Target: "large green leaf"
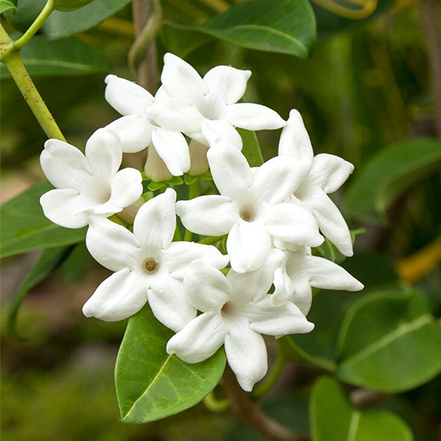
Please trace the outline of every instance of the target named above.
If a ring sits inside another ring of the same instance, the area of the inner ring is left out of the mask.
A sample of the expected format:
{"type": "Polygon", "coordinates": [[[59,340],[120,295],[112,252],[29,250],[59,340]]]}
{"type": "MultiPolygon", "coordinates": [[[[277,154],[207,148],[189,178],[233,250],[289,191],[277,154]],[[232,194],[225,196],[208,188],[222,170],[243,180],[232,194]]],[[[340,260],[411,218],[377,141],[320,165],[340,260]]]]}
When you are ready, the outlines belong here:
{"type": "Polygon", "coordinates": [[[2,205],[0,209],[0,258],[2,258],[38,249],[55,247],[77,243],[84,240],[86,229],[73,230],[60,227],[54,224],[45,217],[42,211],[39,201],[41,196],[52,188],[48,182],[42,182],[27,190],[18,196],[2,205]]]}
{"type": "Polygon", "coordinates": [[[95,27],[107,18],[112,16],[129,4],[132,0],[96,0],[91,3],[73,12],[65,13],[58,11],[54,11],[46,22],[43,27],[43,32],[49,40],[56,40],[68,37],[88,30],[95,27]]]}
{"type": "Polygon", "coordinates": [[[242,129],[238,129],[238,131],[241,136],[243,144],[242,152],[251,167],[258,167],[263,164],[264,161],[259,143],[255,132],[242,129]]]}
{"type": "Polygon", "coordinates": [[[338,367],[337,374],[340,379],[355,385],[393,393],[410,390],[432,379],[441,372],[441,327],[430,313],[430,306],[422,294],[414,291],[403,294],[388,292],[371,294],[352,306],[342,324],[338,347],[338,367]]]}
{"type": "MultiPolygon", "coordinates": [[[[75,76],[91,74],[107,70],[107,64],[103,55],[96,49],[75,38],[54,42],[49,42],[42,36],[35,36],[21,51],[22,59],[25,66],[31,76],[75,76]]],[[[0,64],[0,79],[10,78],[10,74],[4,64],[0,64]]]]}
{"type": "Polygon", "coordinates": [[[402,141],[380,151],[368,161],[362,169],[356,173],[354,181],[350,185],[346,194],[346,203],[348,214],[354,218],[373,222],[386,221],[385,211],[395,199],[417,182],[425,178],[439,168],[441,163],[441,143],[435,139],[425,138],[415,138],[402,141]]]}
{"type": "Polygon", "coordinates": [[[311,54],[316,38],[316,30],[315,17],[311,5],[308,0],[252,0],[234,5],[224,13],[214,16],[202,25],[185,25],[169,22],[165,25],[185,31],[198,31],[245,48],[264,51],[289,54],[305,59],[311,54]]]}
{"type": "Polygon", "coordinates": [[[143,423],[158,420],[185,410],[200,402],[203,398],[211,392],[218,383],[224,370],[226,360],[224,350],[220,350],[208,360],[197,364],[189,364],[185,363],[175,356],[166,354],[166,343],[173,336],[173,332],[157,321],[148,305],[130,319],[117,359],[115,376],[118,401],[123,422],[134,423],[143,423]]]}
{"type": "Polygon", "coordinates": [[[81,8],[95,0],[55,0],[55,9],[60,11],[67,12],[73,11],[81,8]]]}
{"type": "Polygon", "coordinates": [[[61,246],[63,247],[56,247],[45,250],[23,280],[17,290],[13,299],[9,305],[7,319],[7,333],[10,338],[16,340],[23,340],[17,331],[17,320],[20,307],[28,292],[35,286],[47,277],[67,256],[71,252],[71,247],[61,246]]]}
{"type": "Polygon", "coordinates": [[[0,0],[0,14],[3,13],[8,10],[12,10],[15,14],[17,12],[16,1],[8,0],[0,0]]]}
{"type": "Polygon", "coordinates": [[[13,10],[8,10],[4,15],[6,19],[10,22],[17,31],[25,32],[37,17],[44,7],[46,3],[46,0],[17,0],[16,4],[18,11],[15,15],[13,10]]]}
{"type": "Polygon", "coordinates": [[[312,391],[309,411],[311,424],[312,441],[410,441],[414,439],[412,432],[402,419],[393,413],[384,411],[371,411],[361,412],[353,407],[341,386],[334,379],[322,377],[315,384],[312,391]]]}

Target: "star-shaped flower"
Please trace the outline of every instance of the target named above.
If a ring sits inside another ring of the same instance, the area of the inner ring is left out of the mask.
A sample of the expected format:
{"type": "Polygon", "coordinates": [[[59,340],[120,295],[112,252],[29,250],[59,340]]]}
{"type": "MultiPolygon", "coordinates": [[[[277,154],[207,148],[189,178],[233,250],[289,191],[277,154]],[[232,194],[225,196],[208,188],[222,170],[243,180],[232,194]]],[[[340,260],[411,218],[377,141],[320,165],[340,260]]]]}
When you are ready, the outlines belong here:
{"type": "Polygon", "coordinates": [[[94,133],[86,143],[85,155],[77,148],[65,142],[55,139],[48,140],[40,157],[41,166],[46,177],[56,189],[45,193],[40,200],[44,213],[52,222],[67,228],[80,228],[86,226],[89,222],[91,215],[97,215],[106,217],[119,212],[136,202],[141,196],[143,190],[141,173],[137,170],[128,167],[118,172],[122,159],[120,139],[114,132],[102,128],[94,133]]]}
{"type": "Polygon", "coordinates": [[[303,206],[313,213],[319,225],[321,231],[345,256],[353,256],[352,242],[349,229],[339,210],[327,194],[335,192],[347,179],[354,169],[353,165],[339,157],[328,154],[319,154],[314,156],[311,142],[300,114],[297,110],[291,110],[289,119],[282,132],[279,147],[279,156],[289,156],[299,159],[307,158],[312,160],[312,166],[308,174],[295,192],[295,197],[302,202],[303,206]]]}
{"type": "Polygon", "coordinates": [[[91,255],[102,265],[115,273],[103,282],[83,307],[84,314],[88,317],[94,317],[107,321],[117,321],[127,318],[139,311],[148,301],[155,316],[166,326],[177,332],[196,316],[196,310],[188,301],[184,291],[183,280],[187,267],[196,259],[204,259],[207,264],[220,269],[228,263],[228,257],[223,255],[213,246],[184,242],[172,242],[176,226],[175,204],[176,192],[169,188],[165,193],[154,198],[144,204],[137,213],[133,226],[133,233],[122,226],[105,219],[94,219],[87,233],[86,244],[91,255]]]}
{"type": "Polygon", "coordinates": [[[316,220],[307,210],[295,204],[285,201],[298,187],[309,170],[310,160],[285,157],[275,157],[258,168],[251,169],[242,153],[228,145],[219,145],[208,150],[208,158],[213,178],[220,195],[203,196],[187,201],[178,201],[177,212],[186,228],[195,233],[210,236],[219,236],[229,234],[227,241],[227,248],[233,270],[241,273],[258,269],[267,259],[272,247],[272,237],[287,242],[310,246],[319,246],[323,241],[323,237],[319,234],[316,220]]]}
{"type": "Polygon", "coordinates": [[[195,318],[169,340],[166,351],[170,354],[175,354],[184,361],[190,363],[197,363],[211,357],[224,343],[228,362],[242,388],[247,391],[251,391],[255,383],[264,377],[268,369],[266,348],[262,335],[281,336],[289,334],[310,332],[314,327],[293,303],[286,303],[280,306],[272,306],[271,295],[267,294],[272,282],[274,271],[280,263],[281,257],[278,250],[273,250],[263,268],[257,271],[240,274],[231,270],[226,277],[219,271],[200,261],[196,261],[192,263],[184,279],[185,290],[190,301],[202,314],[195,318]]]}
{"type": "Polygon", "coordinates": [[[245,103],[237,103],[245,93],[247,82],[251,74],[250,71],[239,70],[229,66],[218,66],[212,69],[202,78],[192,66],[173,54],[167,53],[164,57],[164,67],[161,77],[162,82],[161,99],[148,108],[147,113],[161,126],[184,133],[193,139],[202,143],[208,145],[206,137],[203,132],[208,131],[216,134],[220,133],[239,149],[242,147],[242,140],[235,127],[251,130],[276,129],[281,127],[286,123],[276,112],[262,105],[245,103]]]}
{"type": "Polygon", "coordinates": [[[289,302],[294,302],[305,315],[309,312],[312,300],[312,287],[324,289],[355,291],[363,290],[364,286],[344,269],[340,266],[326,259],[311,255],[311,250],[306,247],[298,247],[298,251],[285,251],[285,258],[282,264],[275,270],[274,279],[275,291],[271,298],[273,305],[279,305],[289,302]]]}

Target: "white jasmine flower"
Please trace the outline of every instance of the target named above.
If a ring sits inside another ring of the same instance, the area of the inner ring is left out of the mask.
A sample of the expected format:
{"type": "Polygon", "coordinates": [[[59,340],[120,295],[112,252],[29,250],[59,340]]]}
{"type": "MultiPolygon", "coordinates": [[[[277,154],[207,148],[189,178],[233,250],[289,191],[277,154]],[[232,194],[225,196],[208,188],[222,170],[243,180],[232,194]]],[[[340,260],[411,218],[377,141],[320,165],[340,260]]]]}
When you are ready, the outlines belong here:
{"type": "Polygon", "coordinates": [[[116,321],[124,319],[138,312],[148,301],[155,316],[166,326],[177,332],[196,316],[196,309],[188,301],[184,291],[183,278],[188,265],[195,260],[201,258],[208,264],[221,269],[228,263],[228,257],[221,254],[215,247],[187,242],[172,242],[176,226],[175,204],[176,192],[169,188],[165,193],[154,198],[144,204],[137,213],[133,226],[133,233],[123,227],[105,219],[94,219],[87,233],[86,244],[91,255],[102,265],[115,273],[103,282],[83,307],[83,313],[88,317],[94,317],[107,321],[116,321]]]}
{"type": "Polygon", "coordinates": [[[279,147],[279,156],[291,156],[295,158],[308,158],[312,160],[312,166],[308,174],[295,192],[295,197],[301,201],[304,207],[314,214],[322,233],[346,256],[353,256],[353,250],[350,232],[346,223],[338,208],[327,195],[336,191],[347,179],[354,169],[352,164],[336,156],[328,154],[319,154],[314,157],[312,146],[301,116],[297,110],[291,110],[289,119],[282,132],[279,147]]]}
{"type": "Polygon", "coordinates": [[[177,212],[186,228],[195,233],[210,236],[219,236],[229,234],[227,241],[227,248],[233,270],[241,273],[255,270],[261,266],[268,257],[272,246],[272,238],[308,246],[319,246],[323,241],[323,237],[319,234],[316,220],[308,211],[293,203],[284,202],[299,186],[310,167],[310,160],[285,157],[275,157],[253,171],[240,151],[229,146],[220,145],[209,149],[208,156],[213,179],[221,195],[202,196],[188,201],[178,201],[177,212]]]}
{"type": "Polygon", "coordinates": [[[271,298],[273,305],[279,305],[289,302],[294,302],[305,315],[309,312],[312,300],[312,287],[324,289],[355,291],[363,290],[364,286],[344,269],[338,265],[329,260],[311,255],[311,250],[306,247],[299,247],[296,252],[286,251],[283,264],[275,270],[274,279],[275,291],[271,298]]]}
{"type": "Polygon", "coordinates": [[[188,171],[190,167],[190,158],[188,145],[184,137],[180,132],[168,129],[166,125],[159,127],[148,118],[147,109],[153,105],[155,99],[147,90],[132,82],[113,75],[108,75],[105,80],[107,84],[105,96],[110,105],[123,116],[107,126],[109,128],[117,132],[121,139],[124,153],[133,153],[141,151],[147,148],[154,148],[159,156],[164,162],[172,175],[179,176],[188,171]]]}
{"type": "Polygon", "coordinates": [[[166,351],[170,354],[175,354],[184,361],[190,363],[198,363],[210,357],[224,344],[228,362],[242,388],[247,391],[251,391],[255,383],[263,378],[268,369],[266,348],[262,335],[281,336],[289,334],[310,332],[314,327],[293,303],[276,306],[271,305],[271,295],[267,294],[272,282],[274,271],[280,263],[280,251],[274,249],[265,265],[257,271],[240,274],[231,270],[226,277],[220,272],[199,261],[192,262],[184,280],[185,289],[190,302],[203,313],[195,318],[169,340],[166,351]]]}
{"type": "Polygon", "coordinates": [[[87,225],[91,215],[109,216],[119,212],[136,202],[143,192],[141,172],[129,167],[118,172],[122,159],[120,140],[114,132],[104,129],[100,129],[94,133],[86,143],[85,155],[77,148],[65,142],[55,139],[48,140],[40,157],[41,166],[46,177],[56,189],[45,193],[40,200],[45,216],[58,225],[68,228],[80,228],[87,225]]]}
{"type": "Polygon", "coordinates": [[[161,99],[148,108],[147,113],[152,118],[161,126],[184,133],[199,142],[208,145],[206,137],[203,133],[203,129],[217,133],[221,132],[223,137],[229,140],[237,148],[242,148],[242,140],[235,127],[251,130],[274,129],[281,127],[286,123],[276,112],[262,105],[245,103],[237,103],[244,94],[251,72],[237,69],[227,66],[219,66],[212,68],[202,79],[193,67],[175,55],[168,53],[164,56],[164,66],[161,78],[164,90],[161,94],[161,99]]]}

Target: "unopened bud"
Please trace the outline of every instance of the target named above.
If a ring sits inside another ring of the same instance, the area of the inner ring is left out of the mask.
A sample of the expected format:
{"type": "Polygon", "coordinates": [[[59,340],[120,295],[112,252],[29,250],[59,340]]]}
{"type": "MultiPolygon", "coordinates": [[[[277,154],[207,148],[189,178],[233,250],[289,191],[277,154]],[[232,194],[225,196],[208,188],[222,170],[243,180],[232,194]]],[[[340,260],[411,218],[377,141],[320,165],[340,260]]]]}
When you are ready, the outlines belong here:
{"type": "Polygon", "coordinates": [[[192,139],[189,146],[191,165],[188,173],[192,176],[197,176],[201,175],[205,173],[209,170],[209,166],[207,158],[208,147],[192,139]]]}
{"type": "Polygon", "coordinates": [[[169,171],[166,165],[162,159],[161,159],[156,150],[153,146],[149,146],[148,150],[147,159],[145,166],[145,172],[148,178],[155,182],[161,182],[170,180],[173,176],[169,171]]]}
{"type": "Polygon", "coordinates": [[[121,219],[128,223],[133,224],[133,222],[137,213],[140,208],[145,202],[144,198],[140,197],[135,203],[125,208],[121,212],[117,213],[117,216],[121,219]]]}

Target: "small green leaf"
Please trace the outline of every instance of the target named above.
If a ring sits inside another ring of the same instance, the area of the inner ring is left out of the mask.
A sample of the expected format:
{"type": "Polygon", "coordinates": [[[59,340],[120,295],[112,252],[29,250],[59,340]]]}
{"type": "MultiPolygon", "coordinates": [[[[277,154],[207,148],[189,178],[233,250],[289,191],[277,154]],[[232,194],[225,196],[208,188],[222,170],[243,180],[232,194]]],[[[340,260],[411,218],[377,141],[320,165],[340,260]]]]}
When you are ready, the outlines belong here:
{"type": "Polygon", "coordinates": [[[0,209],[0,258],[3,258],[35,250],[74,244],[83,241],[85,238],[86,229],[73,230],[63,228],[54,224],[44,216],[39,201],[40,197],[52,188],[50,184],[46,181],[35,185],[18,196],[2,205],[0,209]]]}
{"type": "Polygon", "coordinates": [[[195,405],[211,392],[218,383],[224,370],[226,360],[224,350],[220,350],[208,360],[195,364],[186,364],[174,355],[167,355],[165,348],[168,340],[173,336],[173,332],[161,324],[153,315],[148,305],[130,319],[117,359],[115,378],[118,401],[123,422],[132,423],[144,423],[158,420],[183,411],[195,405]]]}
{"type": "Polygon", "coordinates": [[[242,152],[251,167],[257,167],[263,164],[264,162],[259,143],[255,132],[242,129],[237,129],[242,138],[243,146],[242,152]]]}
{"type": "Polygon", "coordinates": [[[392,291],[371,294],[353,305],[349,310],[342,324],[338,342],[337,359],[338,366],[337,375],[343,381],[359,386],[392,393],[397,393],[412,389],[432,379],[441,372],[441,327],[430,313],[430,307],[423,295],[415,291],[399,295],[392,291]]]}
{"type": "Polygon", "coordinates": [[[14,340],[24,340],[17,331],[17,320],[20,307],[28,292],[35,286],[49,275],[67,256],[70,252],[72,248],[63,246],[48,249],[43,252],[39,259],[23,280],[9,306],[7,316],[7,332],[9,337],[14,340]]]}
{"type": "Polygon", "coordinates": [[[190,185],[197,181],[199,178],[199,176],[193,176],[187,173],[184,176],[184,181],[186,185],[190,185]]]}
{"type": "Polygon", "coordinates": [[[55,10],[66,12],[74,11],[83,7],[95,0],[55,0],[55,10]]]}
{"type": "Polygon", "coordinates": [[[6,12],[4,11],[11,10],[12,8],[12,12],[15,13],[17,12],[16,1],[6,0],[0,0],[0,14],[6,12]]]}
{"type": "MultiPolygon", "coordinates": [[[[339,251],[335,245],[331,243],[327,238],[317,249],[321,256],[338,264],[340,264],[346,260],[346,256],[345,256],[339,251]]],[[[351,235],[352,243],[354,243],[356,235],[363,234],[366,230],[363,228],[355,230],[351,230],[351,235]]]]}
{"type": "Polygon", "coordinates": [[[387,223],[386,210],[396,198],[415,184],[439,169],[441,162],[441,143],[435,139],[425,138],[415,138],[403,141],[381,150],[368,161],[364,167],[356,174],[346,193],[346,205],[349,215],[354,218],[375,223],[387,223]]]}
{"type": "Polygon", "coordinates": [[[189,31],[197,31],[242,47],[250,49],[294,55],[304,59],[310,56],[316,40],[316,26],[314,13],[309,0],[279,0],[275,1],[263,0],[252,0],[234,5],[224,13],[214,16],[202,25],[185,25],[167,22],[166,25],[185,32],[185,41],[193,41],[194,36],[189,31]]]}
{"type": "Polygon", "coordinates": [[[114,15],[131,2],[131,0],[96,0],[91,3],[73,12],[66,13],[58,11],[54,11],[44,25],[43,30],[44,35],[50,40],[57,40],[72,36],[86,31],[95,27],[108,18],[114,15]]]}
{"type": "MultiPolygon", "coordinates": [[[[101,52],[78,39],[72,38],[57,42],[47,42],[43,36],[35,36],[21,51],[22,60],[27,70],[32,77],[41,76],[73,76],[86,75],[104,71],[107,69],[107,64],[105,59],[101,52]]],[[[1,63],[0,68],[0,79],[11,78],[10,74],[5,66],[1,63]]]]}
{"type": "Polygon", "coordinates": [[[371,411],[361,412],[353,407],[341,386],[334,380],[323,376],[315,384],[312,391],[309,411],[311,424],[312,441],[413,441],[414,437],[411,431],[404,421],[393,413],[385,411],[371,411]]]}

